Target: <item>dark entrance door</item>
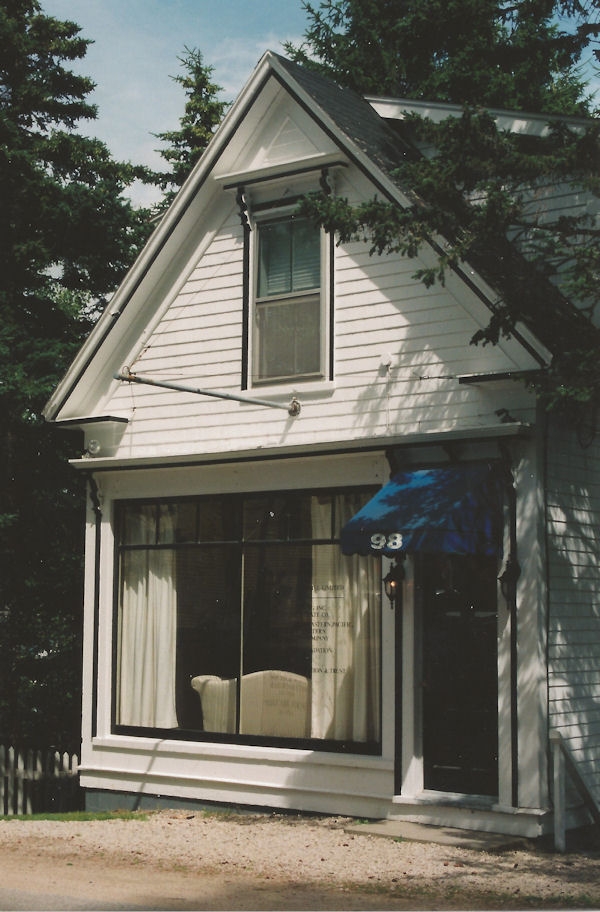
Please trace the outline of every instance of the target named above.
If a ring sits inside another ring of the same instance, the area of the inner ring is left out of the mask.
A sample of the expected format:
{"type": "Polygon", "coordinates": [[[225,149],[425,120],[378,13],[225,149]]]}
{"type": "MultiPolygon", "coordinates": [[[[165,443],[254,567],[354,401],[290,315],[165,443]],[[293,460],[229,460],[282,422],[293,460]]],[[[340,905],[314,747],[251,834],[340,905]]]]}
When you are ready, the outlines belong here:
{"type": "Polygon", "coordinates": [[[498,791],[497,636],[497,564],[494,558],[440,554],[422,556],[418,562],[422,597],[423,639],[423,737],[424,785],[426,789],[469,794],[496,795],[498,791]]]}

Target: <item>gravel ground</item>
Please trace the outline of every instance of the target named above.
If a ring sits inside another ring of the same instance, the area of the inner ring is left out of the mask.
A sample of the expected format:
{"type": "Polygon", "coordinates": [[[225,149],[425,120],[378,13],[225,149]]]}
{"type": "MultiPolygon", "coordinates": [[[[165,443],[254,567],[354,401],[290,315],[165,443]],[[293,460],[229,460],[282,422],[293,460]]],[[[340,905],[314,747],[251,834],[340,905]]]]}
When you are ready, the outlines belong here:
{"type": "Polygon", "coordinates": [[[538,845],[497,854],[346,832],[351,818],[274,814],[211,814],[173,810],[140,815],[137,819],[74,821],[0,820],[0,908],[79,908],[57,898],[61,891],[81,900],[81,908],[216,909],[458,909],[600,908],[600,853],[597,842],[559,856],[538,845]],[[38,890],[41,881],[49,891],[46,905],[18,904],[10,890],[38,890]]]}

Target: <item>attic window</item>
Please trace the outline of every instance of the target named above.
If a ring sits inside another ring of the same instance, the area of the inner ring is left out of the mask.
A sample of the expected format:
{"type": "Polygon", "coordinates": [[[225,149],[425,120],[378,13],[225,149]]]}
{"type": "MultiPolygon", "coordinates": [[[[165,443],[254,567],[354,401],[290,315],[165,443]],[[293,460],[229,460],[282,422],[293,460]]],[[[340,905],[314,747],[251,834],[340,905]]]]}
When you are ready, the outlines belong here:
{"type": "Polygon", "coordinates": [[[323,333],[321,281],[322,238],[320,230],[305,219],[289,216],[285,218],[260,222],[257,226],[257,253],[253,374],[254,383],[279,382],[294,378],[319,378],[323,376],[323,333]]]}

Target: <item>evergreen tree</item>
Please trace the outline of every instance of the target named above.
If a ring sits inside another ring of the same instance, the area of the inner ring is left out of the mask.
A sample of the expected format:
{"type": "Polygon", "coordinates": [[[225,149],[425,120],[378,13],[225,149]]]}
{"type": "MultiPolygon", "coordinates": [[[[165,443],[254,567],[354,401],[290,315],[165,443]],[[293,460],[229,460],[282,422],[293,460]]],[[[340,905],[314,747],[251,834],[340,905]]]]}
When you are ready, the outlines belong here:
{"type": "Polygon", "coordinates": [[[144,171],[112,160],[104,144],[77,131],[79,123],[95,119],[97,109],[87,100],[94,84],[69,69],[69,64],[84,57],[88,44],[75,23],[45,16],[36,0],[0,0],[0,302],[0,737],[34,736],[40,740],[78,734],[79,726],[80,649],[84,494],[81,480],[67,465],[74,446],[69,436],[44,425],[41,410],[89,330],[95,316],[124,273],[149,232],[147,213],[134,211],[123,191],[144,171]]]}
{"type": "Polygon", "coordinates": [[[588,105],[582,96],[584,84],[576,67],[598,26],[587,16],[599,8],[596,0],[449,0],[325,0],[317,6],[309,2],[303,3],[310,20],[302,46],[285,45],[293,60],[332,76],[336,81],[363,94],[373,94],[462,104],[483,105],[532,112],[586,114],[588,105]]]}
{"type": "Polygon", "coordinates": [[[169,145],[159,153],[171,167],[168,172],[156,172],[148,179],[162,189],[164,195],[157,209],[159,213],[165,211],[173,200],[177,192],[206,148],[216,128],[220,123],[229,104],[218,98],[223,88],[212,81],[213,67],[204,63],[200,50],[184,48],[185,52],[179,60],[185,72],[172,78],[184,88],[187,99],[183,115],[180,119],[180,129],[156,134],[157,138],[169,145]]]}
{"type": "Polygon", "coordinates": [[[510,334],[519,319],[544,329],[544,341],[555,352],[551,369],[539,378],[538,389],[549,406],[597,405],[600,401],[600,361],[597,356],[599,337],[589,318],[600,319],[600,229],[592,213],[568,217],[531,206],[535,189],[568,181],[572,189],[597,194],[600,188],[600,120],[594,115],[580,68],[584,53],[598,54],[600,0],[516,0],[512,3],[477,0],[325,0],[317,6],[305,3],[310,22],[301,47],[286,46],[292,58],[359,92],[450,103],[460,106],[459,114],[436,124],[426,118],[412,117],[403,123],[404,136],[416,146],[424,141],[435,155],[408,157],[394,175],[400,185],[411,190],[415,202],[403,210],[377,197],[356,208],[343,199],[317,194],[303,204],[304,213],[345,239],[367,239],[374,254],[395,250],[413,258],[430,238],[441,235],[445,241],[436,267],[414,273],[427,284],[444,281],[445,271],[467,260],[480,269],[498,291],[498,302],[489,326],[470,341],[486,344],[510,334]],[[547,137],[532,139],[497,129],[492,108],[584,118],[576,127],[554,117],[547,137]],[[565,299],[577,304],[577,312],[565,306],[565,299]]]}

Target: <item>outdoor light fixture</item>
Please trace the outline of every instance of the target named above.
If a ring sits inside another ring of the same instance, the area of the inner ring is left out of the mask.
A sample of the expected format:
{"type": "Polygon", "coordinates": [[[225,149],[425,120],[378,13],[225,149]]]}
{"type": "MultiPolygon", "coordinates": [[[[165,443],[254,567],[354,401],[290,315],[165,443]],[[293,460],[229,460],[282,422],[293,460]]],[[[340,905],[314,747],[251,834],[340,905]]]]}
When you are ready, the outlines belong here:
{"type": "Polygon", "coordinates": [[[99,454],[101,450],[101,445],[99,441],[95,439],[91,439],[88,443],[86,452],[91,456],[95,456],[99,454]]]}
{"type": "Polygon", "coordinates": [[[512,553],[507,559],[503,572],[498,579],[500,584],[501,591],[503,596],[509,605],[509,607],[513,605],[515,600],[517,583],[521,570],[519,565],[512,553]]]}
{"type": "Polygon", "coordinates": [[[390,602],[390,608],[395,608],[399,600],[401,593],[401,585],[405,577],[405,572],[403,566],[399,566],[395,560],[389,571],[383,580],[386,594],[390,602]]]}

